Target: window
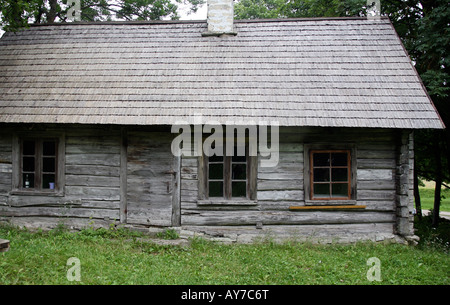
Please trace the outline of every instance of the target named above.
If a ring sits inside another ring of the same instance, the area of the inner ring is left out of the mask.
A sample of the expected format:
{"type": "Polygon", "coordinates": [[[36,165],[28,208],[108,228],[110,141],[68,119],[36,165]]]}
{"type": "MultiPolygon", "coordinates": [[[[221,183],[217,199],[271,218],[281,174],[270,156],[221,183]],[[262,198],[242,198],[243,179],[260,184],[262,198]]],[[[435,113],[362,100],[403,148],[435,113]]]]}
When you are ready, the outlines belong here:
{"type": "Polygon", "coordinates": [[[54,190],[56,185],[56,178],[57,174],[56,170],[57,150],[57,139],[35,140],[26,139],[21,141],[21,187],[27,189],[54,190]]]}
{"type": "Polygon", "coordinates": [[[305,205],[355,205],[357,192],[356,187],[356,145],[349,143],[341,144],[305,144],[304,149],[304,173],[305,205]]]}
{"type": "Polygon", "coordinates": [[[236,145],[235,151],[233,156],[218,156],[214,155],[209,157],[205,155],[200,158],[199,183],[199,199],[208,201],[198,204],[214,204],[223,201],[227,201],[240,202],[245,205],[246,200],[252,201],[256,199],[256,190],[257,156],[248,156],[248,148],[247,146],[245,155],[238,155],[236,145]]]}
{"type": "Polygon", "coordinates": [[[212,156],[208,158],[208,197],[219,197],[228,199],[235,198],[247,198],[247,173],[248,169],[247,164],[247,156],[212,156]]]}
{"type": "Polygon", "coordinates": [[[13,178],[14,191],[22,193],[32,193],[57,194],[62,191],[64,174],[64,146],[62,137],[36,138],[27,136],[25,137],[16,136],[14,141],[15,145],[14,150],[15,150],[13,164],[15,168],[13,178]]]}
{"type": "Polygon", "coordinates": [[[310,150],[310,161],[311,171],[310,169],[311,193],[310,198],[313,199],[327,200],[334,199],[351,199],[351,167],[350,150],[310,150]]]}

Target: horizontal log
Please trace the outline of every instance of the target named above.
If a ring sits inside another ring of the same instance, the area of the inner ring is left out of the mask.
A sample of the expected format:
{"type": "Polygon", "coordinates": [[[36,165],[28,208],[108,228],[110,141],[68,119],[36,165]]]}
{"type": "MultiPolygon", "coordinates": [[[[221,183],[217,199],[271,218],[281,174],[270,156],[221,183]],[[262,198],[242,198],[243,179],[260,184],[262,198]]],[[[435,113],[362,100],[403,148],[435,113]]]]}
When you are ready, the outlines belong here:
{"type": "Polygon", "coordinates": [[[303,179],[303,171],[280,172],[276,171],[267,172],[263,172],[259,171],[257,176],[258,180],[282,180],[299,179],[303,179]]]}
{"type": "Polygon", "coordinates": [[[388,200],[394,202],[395,200],[395,190],[358,190],[357,195],[357,200],[381,200],[383,201],[388,200]]]}
{"type": "Polygon", "coordinates": [[[383,180],[379,179],[381,180],[361,180],[357,181],[357,189],[358,191],[365,190],[395,190],[395,183],[391,180],[383,180]]]}
{"type": "Polygon", "coordinates": [[[358,169],[395,169],[396,165],[395,163],[395,159],[358,159],[357,161],[358,169]]]}
{"type": "MultiPolygon", "coordinates": [[[[63,225],[69,228],[83,229],[84,228],[99,228],[97,227],[111,228],[111,224],[117,223],[117,220],[114,218],[87,218],[65,217],[37,216],[25,216],[21,217],[9,217],[3,219],[8,221],[12,224],[19,227],[40,228],[45,230],[49,230],[57,227],[63,225]]],[[[0,222],[2,219],[0,216],[0,222]]]]}
{"type": "Polygon", "coordinates": [[[182,211],[182,225],[253,225],[259,222],[268,225],[283,225],[306,224],[341,224],[364,223],[372,223],[395,222],[395,214],[390,212],[356,211],[306,211],[302,212],[276,211],[245,211],[245,214],[241,211],[227,211],[226,213],[219,211],[182,211]]]}
{"type": "Polygon", "coordinates": [[[357,169],[357,177],[358,181],[361,180],[394,180],[394,170],[390,169],[357,169]]]}
{"type": "Polygon", "coordinates": [[[282,190],[278,191],[258,191],[257,196],[258,200],[276,201],[289,200],[303,200],[304,198],[304,194],[303,190],[282,190]]]}
{"type": "Polygon", "coordinates": [[[152,225],[157,226],[171,226],[171,216],[172,212],[171,205],[171,201],[167,209],[160,209],[152,210],[150,214],[148,208],[137,208],[129,207],[127,211],[127,223],[132,224],[152,225]]]}
{"type": "Polygon", "coordinates": [[[0,163],[0,173],[11,173],[12,171],[12,164],[8,163],[0,163]]]}
{"type": "Polygon", "coordinates": [[[120,182],[119,177],[109,177],[90,175],[67,175],[67,173],[65,177],[66,179],[66,186],[88,186],[92,187],[96,186],[103,187],[120,187],[120,182]]]}
{"type": "Polygon", "coordinates": [[[119,177],[120,167],[103,165],[85,165],[75,164],[73,165],[67,165],[65,166],[66,172],[66,176],[69,175],[83,175],[96,176],[115,177],[119,177]]]}
{"type": "Polygon", "coordinates": [[[16,217],[44,216],[59,217],[63,218],[68,217],[91,218],[102,219],[106,218],[113,219],[119,219],[119,209],[99,209],[87,208],[65,207],[4,207],[0,206],[0,212],[1,216],[16,217]]]}
{"type": "Polygon", "coordinates": [[[281,238],[286,237],[290,240],[295,240],[304,241],[302,240],[312,241],[311,237],[325,238],[327,239],[349,241],[356,241],[364,239],[380,240],[382,236],[392,237],[394,230],[394,224],[390,223],[364,223],[360,224],[336,224],[314,225],[263,225],[261,229],[256,229],[255,225],[247,226],[183,226],[183,230],[205,234],[212,236],[236,236],[237,241],[260,240],[276,236],[278,241],[281,238]]]}
{"type": "Polygon", "coordinates": [[[66,195],[71,196],[77,196],[81,199],[89,199],[106,200],[110,200],[115,201],[120,200],[120,190],[118,187],[114,188],[106,187],[98,187],[76,186],[66,186],[65,191],[66,191],[66,195]]]}
{"type": "Polygon", "coordinates": [[[94,165],[115,166],[120,167],[120,154],[107,154],[103,153],[101,154],[70,154],[66,155],[66,165],[94,165]]]}
{"type": "Polygon", "coordinates": [[[290,179],[288,180],[259,180],[257,184],[258,193],[260,191],[281,190],[303,190],[303,179],[290,179]]]}
{"type": "Polygon", "coordinates": [[[312,206],[290,206],[288,210],[297,211],[320,210],[345,210],[364,209],[367,207],[364,205],[314,205],[316,206],[310,205],[312,206]]]}

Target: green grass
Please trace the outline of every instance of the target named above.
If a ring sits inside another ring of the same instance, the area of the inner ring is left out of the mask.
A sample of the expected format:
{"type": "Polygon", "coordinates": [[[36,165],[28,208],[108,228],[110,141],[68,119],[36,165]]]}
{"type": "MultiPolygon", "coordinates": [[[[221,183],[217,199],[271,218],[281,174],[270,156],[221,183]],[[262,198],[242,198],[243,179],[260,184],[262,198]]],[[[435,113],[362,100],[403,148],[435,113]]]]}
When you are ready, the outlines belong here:
{"type": "Polygon", "coordinates": [[[28,231],[9,227],[0,227],[0,237],[11,241],[11,250],[0,254],[0,284],[100,284],[223,284],[227,285],[238,284],[278,284],[282,285],[299,284],[359,284],[363,285],[380,284],[429,284],[450,285],[450,265],[448,248],[424,246],[416,247],[394,244],[361,243],[350,245],[318,245],[306,243],[283,243],[263,242],[250,245],[227,245],[210,242],[200,239],[194,239],[189,246],[163,246],[146,241],[145,237],[122,230],[86,230],[76,233],[59,230],[33,233],[28,231]],[[367,280],[368,265],[367,260],[372,257],[377,257],[381,263],[381,282],[371,282],[367,280]],[[70,282],[67,278],[67,272],[72,266],[67,266],[67,260],[71,257],[77,257],[81,263],[81,282],[70,282]]]}
{"type": "MultiPolygon", "coordinates": [[[[419,188],[419,190],[420,195],[421,199],[421,205],[423,210],[428,210],[433,209],[434,203],[434,188],[422,188],[423,187],[419,188]]],[[[450,212],[450,189],[442,188],[441,195],[442,197],[441,202],[440,211],[443,211],[450,212]]]]}

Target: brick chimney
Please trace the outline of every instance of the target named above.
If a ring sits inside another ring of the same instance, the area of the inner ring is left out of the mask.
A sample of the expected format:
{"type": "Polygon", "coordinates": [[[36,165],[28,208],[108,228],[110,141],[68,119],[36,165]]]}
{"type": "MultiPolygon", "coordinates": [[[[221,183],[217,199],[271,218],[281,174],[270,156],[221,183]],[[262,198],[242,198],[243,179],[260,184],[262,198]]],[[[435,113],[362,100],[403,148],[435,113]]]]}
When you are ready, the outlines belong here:
{"type": "Polygon", "coordinates": [[[233,0],[207,0],[207,18],[208,30],[201,35],[204,36],[211,36],[234,35],[238,35],[234,30],[233,22],[234,16],[234,5],[233,0]]]}

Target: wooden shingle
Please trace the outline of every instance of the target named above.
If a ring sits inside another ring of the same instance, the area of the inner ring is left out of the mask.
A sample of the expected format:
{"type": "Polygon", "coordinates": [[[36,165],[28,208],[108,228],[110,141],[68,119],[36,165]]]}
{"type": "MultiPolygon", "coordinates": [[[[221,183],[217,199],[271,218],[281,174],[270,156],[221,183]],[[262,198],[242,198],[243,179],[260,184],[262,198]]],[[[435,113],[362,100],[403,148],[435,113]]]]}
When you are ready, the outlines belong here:
{"type": "Polygon", "coordinates": [[[194,114],[223,123],[244,120],[277,122],[282,126],[375,127],[388,128],[443,128],[443,124],[388,19],[372,20],[361,18],[235,21],[237,37],[202,37],[201,33],[206,30],[206,22],[192,21],[60,24],[35,26],[17,33],[6,33],[0,40],[0,122],[31,123],[135,124],[140,125],[173,124],[180,121],[194,122],[194,114]]]}

